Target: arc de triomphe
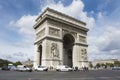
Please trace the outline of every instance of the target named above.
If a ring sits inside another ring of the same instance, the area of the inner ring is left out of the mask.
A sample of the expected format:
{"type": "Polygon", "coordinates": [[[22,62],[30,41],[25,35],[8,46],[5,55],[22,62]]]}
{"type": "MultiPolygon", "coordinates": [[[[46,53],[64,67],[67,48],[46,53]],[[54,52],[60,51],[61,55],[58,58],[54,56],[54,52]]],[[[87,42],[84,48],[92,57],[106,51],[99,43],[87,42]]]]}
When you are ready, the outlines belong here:
{"type": "Polygon", "coordinates": [[[86,25],[87,24],[74,18],[59,12],[49,8],[48,8],[36,19],[36,23],[34,26],[36,36],[35,43],[35,48],[34,63],[34,67],[38,65],[42,65],[50,67],[55,67],[58,65],[67,65],[71,67],[77,67],[81,68],[82,67],[86,67],[88,66],[87,53],[87,48],[88,46],[86,40],[88,29],[85,27],[86,25]]]}

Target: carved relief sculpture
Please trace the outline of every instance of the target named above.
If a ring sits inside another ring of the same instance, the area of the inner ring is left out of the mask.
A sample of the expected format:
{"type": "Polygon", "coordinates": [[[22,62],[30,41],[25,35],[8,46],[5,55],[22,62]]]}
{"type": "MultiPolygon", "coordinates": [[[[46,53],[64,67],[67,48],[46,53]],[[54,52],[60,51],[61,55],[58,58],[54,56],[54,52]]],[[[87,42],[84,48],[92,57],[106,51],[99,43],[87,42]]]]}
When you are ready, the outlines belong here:
{"type": "Polygon", "coordinates": [[[82,54],[82,58],[83,60],[87,60],[87,53],[86,49],[83,49],[81,50],[82,54]]]}
{"type": "Polygon", "coordinates": [[[43,29],[36,34],[36,40],[45,35],[45,28],[43,29]]]}
{"type": "Polygon", "coordinates": [[[59,52],[58,45],[56,43],[52,43],[51,46],[51,52],[53,56],[53,58],[59,58],[59,52]]]}
{"type": "Polygon", "coordinates": [[[54,36],[58,36],[59,38],[60,34],[60,30],[55,28],[50,27],[49,30],[49,34],[54,36]]]}

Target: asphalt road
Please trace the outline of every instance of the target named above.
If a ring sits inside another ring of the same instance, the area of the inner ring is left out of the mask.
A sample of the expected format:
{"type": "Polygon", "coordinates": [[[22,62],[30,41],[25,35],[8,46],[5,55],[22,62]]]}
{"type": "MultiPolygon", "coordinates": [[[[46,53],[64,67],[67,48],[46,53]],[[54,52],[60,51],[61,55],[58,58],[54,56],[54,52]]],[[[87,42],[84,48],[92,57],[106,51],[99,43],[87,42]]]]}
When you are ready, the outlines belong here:
{"type": "Polygon", "coordinates": [[[120,70],[97,70],[81,71],[65,72],[47,71],[49,72],[34,72],[36,71],[30,72],[25,72],[9,71],[4,71],[0,70],[0,80],[120,80],[120,70]]]}

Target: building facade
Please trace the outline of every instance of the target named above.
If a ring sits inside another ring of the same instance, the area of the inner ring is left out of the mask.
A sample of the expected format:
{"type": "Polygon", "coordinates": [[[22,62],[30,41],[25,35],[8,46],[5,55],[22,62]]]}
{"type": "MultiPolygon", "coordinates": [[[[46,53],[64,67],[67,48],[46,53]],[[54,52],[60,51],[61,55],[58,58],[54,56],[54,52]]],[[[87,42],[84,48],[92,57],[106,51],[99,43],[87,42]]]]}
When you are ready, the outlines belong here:
{"type": "Polygon", "coordinates": [[[71,67],[76,67],[80,68],[82,67],[86,67],[88,66],[87,53],[87,47],[88,47],[86,39],[87,37],[87,35],[88,29],[85,27],[86,25],[87,24],[74,18],[59,12],[49,8],[48,8],[36,19],[36,23],[34,26],[36,36],[34,45],[35,45],[34,65],[34,67],[38,65],[43,65],[49,67],[55,67],[58,65],[67,65],[71,67]]]}
{"type": "Polygon", "coordinates": [[[96,66],[98,64],[103,64],[110,63],[114,64],[115,61],[119,61],[116,59],[94,59],[96,60],[92,61],[93,66],[96,66]]]}

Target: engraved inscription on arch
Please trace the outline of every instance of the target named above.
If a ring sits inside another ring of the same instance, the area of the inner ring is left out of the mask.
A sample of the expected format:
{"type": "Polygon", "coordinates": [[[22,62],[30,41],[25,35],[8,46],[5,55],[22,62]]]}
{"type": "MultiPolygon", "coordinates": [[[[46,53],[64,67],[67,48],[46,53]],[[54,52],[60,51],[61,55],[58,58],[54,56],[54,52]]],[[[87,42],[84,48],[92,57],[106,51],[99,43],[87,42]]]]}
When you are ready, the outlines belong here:
{"type": "Polygon", "coordinates": [[[56,28],[49,27],[49,34],[53,36],[58,36],[59,38],[60,34],[60,29],[56,29],[56,28]]]}

